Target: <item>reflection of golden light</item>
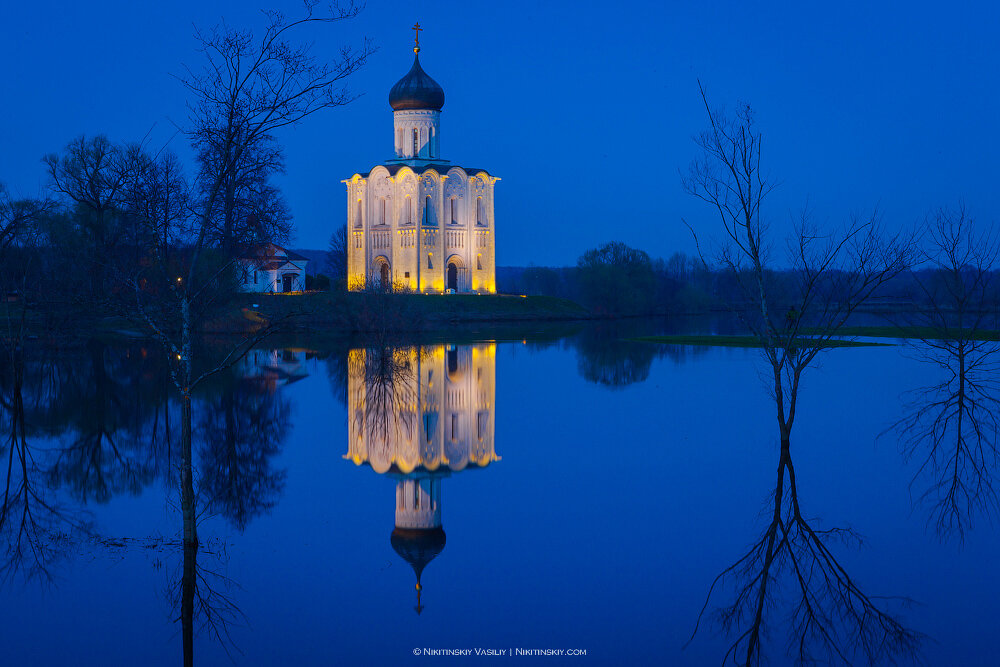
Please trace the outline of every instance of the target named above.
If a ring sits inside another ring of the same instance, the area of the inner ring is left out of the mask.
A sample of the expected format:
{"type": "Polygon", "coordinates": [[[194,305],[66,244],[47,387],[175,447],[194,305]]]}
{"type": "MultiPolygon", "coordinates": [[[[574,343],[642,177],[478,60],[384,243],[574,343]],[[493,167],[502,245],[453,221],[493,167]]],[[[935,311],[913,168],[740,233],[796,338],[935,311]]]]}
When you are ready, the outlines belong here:
{"type": "Polygon", "coordinates": [[[454,347],[442,345],[398,349],[388,353],[372,350],[353,349],[348,354],[349,451],[343,456],[359,465],[367,463],[378,473],[395,472],[407,475],[417,469],[458,471],[470,466],[482,467],[500,459],[494,450],[495,342],[454,347]]]}

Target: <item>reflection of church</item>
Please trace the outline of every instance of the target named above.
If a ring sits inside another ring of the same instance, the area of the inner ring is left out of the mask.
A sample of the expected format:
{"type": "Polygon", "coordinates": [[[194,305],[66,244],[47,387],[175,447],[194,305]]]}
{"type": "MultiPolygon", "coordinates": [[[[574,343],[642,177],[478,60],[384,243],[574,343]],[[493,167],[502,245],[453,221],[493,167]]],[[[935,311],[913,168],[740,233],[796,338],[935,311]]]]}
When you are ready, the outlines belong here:
{"type": "MultiPolygon", "coordinates": [[[[499,179],[482,169],[462,168],[441,157],[440,115],[444,102],[444,90],[422,70],[417,54],[409,72],[392,87],[388,99],[394,115],[394,157],[364,173],[358,173],[344,182],[347,188],[348,287],[355,291],[371,285],[396,287],[423,293],[463,292],[468,293],[495,293],[494,185],[499,179]]],[[[419,42],[413,52],[420,52],[419,42]]]]}
{"type": "Polygon", "coordinates": [[[420,614],[421,575],[426,565],[443,551],[446,540],[441,517],[441,479],[466,469],[483,467],[498,459],[494,446],[495,344],[425,346],[385,351],[356,349],[349,352],[349,450],[345,457],[396,480],[395,527],[390,538],[393,549],[413,567],[417,580],[417,610],[420,614]]]}

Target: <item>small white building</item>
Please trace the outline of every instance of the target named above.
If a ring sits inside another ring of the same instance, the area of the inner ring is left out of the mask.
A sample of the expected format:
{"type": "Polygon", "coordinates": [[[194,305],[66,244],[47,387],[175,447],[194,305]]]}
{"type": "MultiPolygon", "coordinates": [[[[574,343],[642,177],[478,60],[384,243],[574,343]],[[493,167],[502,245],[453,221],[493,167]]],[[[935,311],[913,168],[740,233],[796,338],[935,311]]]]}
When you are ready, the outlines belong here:
{"type": "Polygon", "coordinates": [[[245,292],[272,293],[287,293],[304,291],[305,285],[307,258],[273,244],[269,243],[254,248],[238,258],[239,270],[238,278],[241,282],[241,289],[245,292]]]}

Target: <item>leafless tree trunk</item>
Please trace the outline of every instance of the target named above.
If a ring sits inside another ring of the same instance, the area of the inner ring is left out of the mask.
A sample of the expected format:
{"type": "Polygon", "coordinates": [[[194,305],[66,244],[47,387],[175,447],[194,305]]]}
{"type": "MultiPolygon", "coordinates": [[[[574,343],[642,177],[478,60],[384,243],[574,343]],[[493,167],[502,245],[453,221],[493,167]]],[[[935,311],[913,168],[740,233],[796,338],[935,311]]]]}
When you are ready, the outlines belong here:
{"type": "MultiPolygon", "coordinates": [[[[911,650],[913,637],[875,607],[843,570],[828,546],[828,539],[852,534],[841,529],[814,529],[800,512],[791,459],[791,435],[797,412],[801,376],[843,327],[849,317],[878,287],[911,265],[913,242],[903,235],[885,236],[876,216],[856,217],[836,233],[820,230],[803,212],[786,244],[785,258],[795,279],[793,291],[779,291],[773,277],[774,246],[766,216],[767,199],[777,185],[762,168],[762,134],[755,128],[752,108],[743,104],[733,117],[711,109],[704,88],[700,88],[710,127],[696,139],[703,154],[693,162],[683,183],[688,192],[709,205],[723,233],[707,255],[741,286],[745,300],[736,311],[749,331],[759,340],[769,369],[769,388],[774,399],[781,448],[771,524],[754,549],[722,574],[755,572],[748,585],[736,588],[736,601],[721,611],[722,627],[737,636],[726,658],[742,664],[758,664],[762,659],[761,635],[767,611],[775,604],[772,592],[779,564],[797,583],[798,604],[795,608],[791,642],[799,661],[808,662],[818,650],[830,659],[844,658],[856,650],[872,661],[911,650]],[[784,496],[786,475],[791,494],[784,496]]],[[[709,266],[699,236],[695,233],[704,265],[709,266]]]]}
{"type": "MultiPolygon", "coordinates": [[[[189,577],[198,548],[192,456],[192,393],[205,379],[232,366],[269,332],[267,328],[250,333],[232,347],[225,357],[196,370],[193,355],[194,341],[199,329],[199,314],[220,292],[231,268],[231,256],[212,248],[212,229],[221,208],[224,216],[235,207],[236,187],[245,176],[247,163],[273,144],[274,133],[284,127],[293,125],[319,111],[344,105],[354,99],[344,85],[348,77],[364,65],[373,48],[366,41],[360,49],[342,48],[339,59],[326,65],[316,62],[308,45],[295,45],[288,40],[307,27],[341,22],[358,14],[359,6],[333,7],[330,16],[318,16],[313,13],[316,2],[308,1],[305,16],[292,20],[275,11],[265,12],[268,23],[262,36],[224,26],[196,34],[206,61],[199,71],[188,68],[180,80],[190,95],[188,137],[202,159],[196,189],[201,195],[189,202],[193,234],[180,262],[160,265],[130,278],[135,298],[135,311],[169,355],[171,378],[181,396],[181,456],[180,487],[185,553],[185,573],[180,602],[182,615],[186,661],[190,660],[195,602],[212,599],[197,590],[206,582],[189,577]]],[[[216,625],[211,614],[206,617],[216,633],[225,632],[226,622],[216,625]]]]}
{"type": "Polygon", "coordinates": [[[182,395],[188,396],[198,382],[236,362],[260,335],[260,331],[236,346],[222,362],[196,378],[192,373],[192,339],[198,326],[193,315],[200,301],[209,297],[229,267],[225,264],[217,271],[204,271],[201,266],[220,199],[226,198],[226,184],[239,178],[241,166],[260,147],[270,145],[274,132],[297,123],[319,111],[345,105],[355,97],[345,87],[346,78],[362,67],[373,50],[367,40],[359,50],[344,46],[335,62],[320,65],[310,53],[310,45],[296,45],[288,41],[290,37],[308,26],[336,23],[355,17],[361,7],[333,5],[330,16],[314,15],[315,2],[307,2],[304,17],[292,20],[275,11],[264,12],[269,22],[262,36],[224,26],[196,34],[207,62],[200,72],[188,68],[180,79],[189,93],[190,124],[186,132],[196,150],[213,158],[203,162],[197,188],[204,195],[193,203],[194,235],[183,273],[159,276],[161,298],[175,299],[178,327],[158,320],[145,304],[141,277],[133,280],[139,313],[170,354],[174,381],[182,395]]]}

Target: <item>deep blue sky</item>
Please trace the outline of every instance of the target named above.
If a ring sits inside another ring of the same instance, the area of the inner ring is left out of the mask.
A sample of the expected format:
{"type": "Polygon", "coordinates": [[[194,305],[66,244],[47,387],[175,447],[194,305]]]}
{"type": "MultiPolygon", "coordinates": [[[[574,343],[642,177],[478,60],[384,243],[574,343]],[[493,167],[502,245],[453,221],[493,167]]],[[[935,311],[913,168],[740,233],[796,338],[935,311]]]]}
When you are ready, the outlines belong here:
{"type": "MultiPolygon", "coordinates": [[[[834,223],[878,205],[890,226],[914,224],[933,207],[963,201],[983,222],[997,219],[1000,144],[997,34],[1000,12],[993,3],[772,3],[766,8],[753,3],[442,2],[372,0],[356,22],[304,32],[320,56],[367,34],[381,49],[350,84],[365,96],[347,107],[320,114],[281,136],[287,151],[288,175],[280,179],[296,220],[296,247],[325,247],[333,225],[343,221],[345,207],[342,180],[391,156],[391,115],[386,94],[412,63],[412,23],[423,24],[421,64],[446,90],[442,132],[442,155],[459,164],[486,168],[502,178],[497,191],[497,260],[500,265],[570,264],[587,248],[617,238],[661,256],[694,248],[682,216],[707,233],[714,231],[711,212],[682,192],[678,174],[697,153],[691,137],[706,124],[696,82],[700,77],[714,103],[752,102],[765,135],[765,163],[782,184],[768,212],[780,232],[790,212],[808,201],[818,219],[834,223]]],[[[233,25],[260,26],[259,6],[298,11],[298,2],[179,1],[167,3],[99,2],[74,4],[40,0],[5,8],[0,35],[0,58],[5,71],[0,117],[0,180],[20,194],[33,194],[46,184],[40,156],[60,149],[75,135],[105,133],[114,140],[137,140],[148,133],[153,144],[167,142],[185,119],[184,93],[170,74],[199,63],[191,25],[210,26],[224,17],[233,25]]],[[[170,146],[186,156],[183,138],[176,136],[170,146]]]]}

